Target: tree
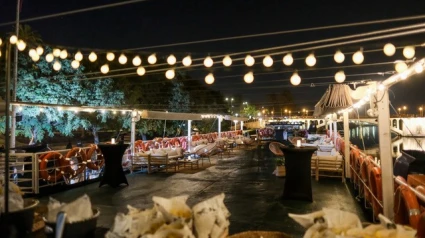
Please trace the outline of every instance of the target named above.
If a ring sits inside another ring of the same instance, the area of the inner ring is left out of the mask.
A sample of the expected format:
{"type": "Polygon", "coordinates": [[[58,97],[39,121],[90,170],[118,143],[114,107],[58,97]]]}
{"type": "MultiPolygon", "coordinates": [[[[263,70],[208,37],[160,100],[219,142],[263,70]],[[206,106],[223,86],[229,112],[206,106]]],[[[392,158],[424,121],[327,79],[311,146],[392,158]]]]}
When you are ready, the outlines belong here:
{"type": "Polygon", "coordinates": [[[249,105],[245,105],[245,107],[243,109],[243,116],[248,117],[256,117],[260,111],[256,109],[256,107],[254,105],[250,104],[249,105]]]}

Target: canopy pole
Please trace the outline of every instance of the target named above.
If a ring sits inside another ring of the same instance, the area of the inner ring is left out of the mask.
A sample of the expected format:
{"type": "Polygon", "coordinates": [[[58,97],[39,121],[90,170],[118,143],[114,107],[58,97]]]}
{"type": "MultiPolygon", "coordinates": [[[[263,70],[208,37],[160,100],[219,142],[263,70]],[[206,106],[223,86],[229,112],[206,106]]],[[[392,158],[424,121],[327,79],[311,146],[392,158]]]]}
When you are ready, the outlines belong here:
{"type": "Polygon", "coordinates": [[[218,116],[218,138],[221,138],[221,128],[222,116],[218,116]]]}
{"type": "Polygon", "coordinates": [[[345,166],[345,176],[346,178],[351,177],[350,162],[350,144],[349,137],[350,139],[349,122],[349,115],[348,111],[344,111],[343,115],[344,133],[344,142],[345,146],[344,148],[345,166]]]}
{"type": "Polygon", "coordinates": [[[240,126],[240,130],[244,131],[243,130],[243,123],[244,125],[243,121],[241,121],[240,126]]]}
{"type": "Polygon", "coordinates": [[[192,120],[188,120],[188,137],[187,135],[188,141],[188,150],[192,149],[191,148],[192,137],[191,136],[191,124],[192,120]]]}
{"type": "Polygon", "coordinates": [[[139,111],[133,110],[131,114],[131,155],[134,156],[135,152],[135,142],[136,126],[136,122],[140,120],[140,116],[138,112],[139,111]]]}
{"type": "Polygon", "coordinates": [[[333,123],[334,133],[334,138],[333,136],[334,140],[333,138],[334,142],[334,145],[336,145],[337,136],[338,132],[337,127],[337,122],[335,119],[333,123]]]}
{"type": "Polygon", "coordinates": [[[383,202],[383,211],[384,215],[392,221],[394,217],[393,205],[394,207],[394,190],[393,167],[393,163],[391,153],[391,142],[390,119],[388,88],[383,90],[378,90],[376,96],[377,99],[378,117],[379,149],[380,153],[381,169],[382,182],[383,202]]]}
{"type": "Polygon", "coordinates": [[[332,140],[333,129],[332,126],[332,119],[330,119],[330,120],[326,122],[328,124],[329,128],[329,135],[332,140]]]}

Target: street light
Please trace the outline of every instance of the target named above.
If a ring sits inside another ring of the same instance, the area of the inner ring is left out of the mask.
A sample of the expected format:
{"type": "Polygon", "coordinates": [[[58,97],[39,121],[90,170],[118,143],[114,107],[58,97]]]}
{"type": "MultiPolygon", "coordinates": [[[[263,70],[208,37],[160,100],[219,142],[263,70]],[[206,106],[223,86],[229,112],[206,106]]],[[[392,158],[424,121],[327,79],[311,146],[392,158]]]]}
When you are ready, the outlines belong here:
{"type": "Polygon", "coordinates": [[[422,118],[423,116],[423,107],[419,107],[420,115],[422,118]]]}
{"type": "Polygon", "coordinates": [[[291,111],[289,109],[289,119],[291,116],[291,111]]]}
{"type": "Polygon", "coordinates": [[[403,106],[403,113],[405,117],[406,115],[406,111],[407,107],[405,106],[403,106]]]}
{"type": "Polygon", "coordinates": [[[286,109],[284,110],[285,114],[286,116],[288,111],[287,109],[286,109]]]}
{"type": "Polygon", "coordinates": [[[401,110],[401,108],[398,108],[398,113],[400,116],[401,110]]]}

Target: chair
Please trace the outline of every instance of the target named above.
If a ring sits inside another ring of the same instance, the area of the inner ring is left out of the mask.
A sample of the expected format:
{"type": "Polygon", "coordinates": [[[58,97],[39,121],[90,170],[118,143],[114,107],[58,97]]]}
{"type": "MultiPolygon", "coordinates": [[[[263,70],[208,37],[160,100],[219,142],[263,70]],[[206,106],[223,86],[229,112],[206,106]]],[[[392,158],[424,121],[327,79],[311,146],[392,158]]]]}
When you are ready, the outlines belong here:
{"type": "Polygon", "coordinates": [[[283,144],[278,142],[272,142],[269,144],[269,148],[272,153],[276,156],[279,157],[283,157],[284,155],[282,150],[280,149],[283,147],[287,147],[283,144]]]}
{"type": "Polygon", "coordinates": [[[206,159],[208,160],[211,165],[210,156],[211,156],[217,153],[218,153],[217,146],[215,143],[211,143],[213,144],[209,144],[196,152],[196,154],[199,158],[201,161],[201,166],[203,166],[203,160],[206,159]]]}

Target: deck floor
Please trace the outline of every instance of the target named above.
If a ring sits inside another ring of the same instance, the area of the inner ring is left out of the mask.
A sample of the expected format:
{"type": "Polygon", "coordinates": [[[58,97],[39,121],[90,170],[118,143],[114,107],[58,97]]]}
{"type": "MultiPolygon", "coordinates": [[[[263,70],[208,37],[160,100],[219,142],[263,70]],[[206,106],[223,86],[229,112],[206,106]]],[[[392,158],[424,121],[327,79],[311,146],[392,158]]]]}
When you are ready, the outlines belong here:
{"type": "MultiPolygon", "coordinates": [[[[284,179],[276,177],[272,174],[274,167],[273,157],[265,147],[260,154],[258,149],[246,150],[235,150],[232,155],[221,158],[214,157],[212,161],[215,165],[195,173],[168,173],[160,172],[151,174],[141,173],[135,173],[127,175],[129,187],[112,188],[106,185],[99,189],[98,182],[50,195],[54,198],[67,203],[86,193],[89,195],[94,206],[99,208],[101,212],[97,225],[105,230],[111,228],[116,212],[126,212],[127,204],[140,208],[147,208],[152,207],[152,196],[159,196],[168,197],[186,194],[189,195],[188,205],[192,206],[199,202],[222,192],[226,193],[225,204],[231,213],[230,222],[230,234],[251,230],[259,230],[282,231],[294,237],[302,237],[305,230],[286,215],[290,213],[307,213],[319,210],[325,207],[345,210],[358,214],[361,220],[366,223],[367,219],[359,203],[353,198],[347,186],[338,179],[322,179],[318,182],[312,179],[314,201],[312,203],[300,201],[283,200],[279,199],[283,191],[284,179]],[[258,157],[264,158],[258,161],[258,157]]],[[[42,203],[46,204],[48,200],[48,195],[39,198],[42,203]]]]}

